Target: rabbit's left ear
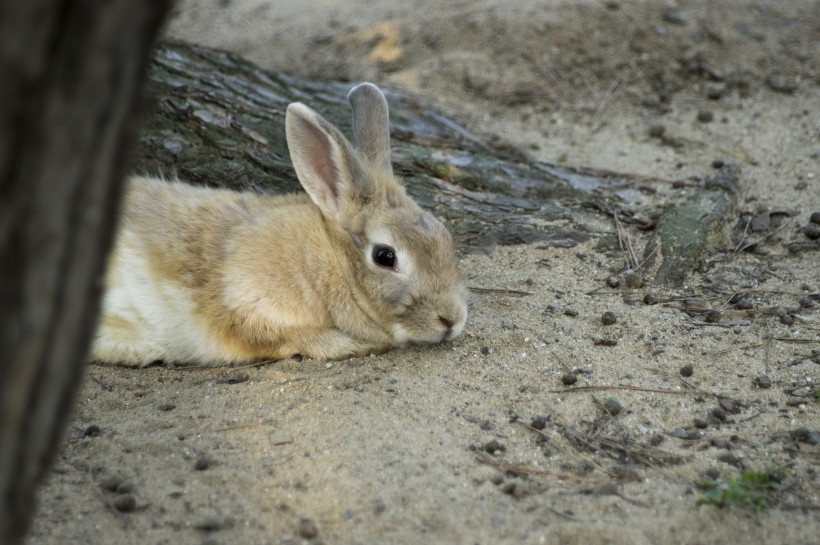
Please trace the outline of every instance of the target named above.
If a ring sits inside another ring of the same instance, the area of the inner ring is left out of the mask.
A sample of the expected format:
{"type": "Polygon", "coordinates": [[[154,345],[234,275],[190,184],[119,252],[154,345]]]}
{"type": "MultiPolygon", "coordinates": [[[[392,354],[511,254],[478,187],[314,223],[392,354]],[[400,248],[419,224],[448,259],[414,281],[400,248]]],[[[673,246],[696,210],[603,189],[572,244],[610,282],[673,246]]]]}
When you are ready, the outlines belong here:
{"type": "Polygon", "coordinates": [[[300,182],[313,201],[326,217],[339,221],[353,213],[357,196],[370,194],[369,187],[359,187],[368,184],[369,177],[363,174],[364,170],[352,146],[339,131],[314,111],[301,103],[293,103],[288,106],[286,113],[286,135],[291,158],[295,171],[300,182]]]}
{"type": "Polygon", "coordinates": [[[392,169],[390,153],[389,114],[387,101],[380,89],[371,83],[364,82],[354,88],[348,93],[348,98],[353,110],[353,120],[354,142],[355,147],[370,164],[392,175],[392,169]]]}

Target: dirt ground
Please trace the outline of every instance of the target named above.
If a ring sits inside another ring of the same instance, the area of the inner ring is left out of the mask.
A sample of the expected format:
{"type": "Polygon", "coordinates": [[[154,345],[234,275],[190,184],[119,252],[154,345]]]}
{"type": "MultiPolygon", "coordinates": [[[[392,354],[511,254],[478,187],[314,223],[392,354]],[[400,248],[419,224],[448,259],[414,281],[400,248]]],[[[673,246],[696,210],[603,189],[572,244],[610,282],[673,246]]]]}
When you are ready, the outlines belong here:
{"type": "MultiPolygon", "coordinates": [[[[497,248],[491,255],[463,255],[462,266],[472,292],[467,329],[455,342],[339,362],[289,361],[240,370],[129,369],[91,366],[61,454],[43,490],[29,544],[153,544],[577,543],[592,544],[817,543],[820,535],[820,405],[813,396],[820,378],[820,252],[787,250],[787,244],[811,241],[803,232],[820,205],[820,2],[809,0],[665,0],[499,1],[186,0],[179,3],[167,32],[170,36],[237,52],[260,64],[312,79],[368,80],[426,98],[478,134],[502,136],[538,160],[653,176],[641,197],[660,210],[712,174],[717,160],[742,168],[737,221],[758,220],[728,233],[705,264],[680,289],[605,283],[628,265],[627,252],[614,243],[616,224],[602,214],[592,240],[570,249],[534,245],[497,248]],[[701,504],[706,479],[724,486],[753,470],[770,474],[766,512],[701,504]],[[680,310],[703,306],[723,312],[718,316],[680,310]],[[603,325],[603,312],[614,312],[616,323],[603,325]]],[[[632,225],[626,228],[638,256],[649,236],[632,225]]]]}

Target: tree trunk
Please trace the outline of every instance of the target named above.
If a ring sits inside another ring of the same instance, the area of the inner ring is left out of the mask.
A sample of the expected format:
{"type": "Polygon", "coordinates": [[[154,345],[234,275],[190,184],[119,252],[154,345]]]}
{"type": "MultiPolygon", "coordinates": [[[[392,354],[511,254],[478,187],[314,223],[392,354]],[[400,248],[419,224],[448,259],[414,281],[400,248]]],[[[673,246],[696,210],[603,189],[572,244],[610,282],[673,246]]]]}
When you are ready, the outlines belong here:
{"type": "Polygon", "coordinates": [[[28,0],[0,2],[0,324],[0,543],[11,545],[22,541],[32,515],[35,493],[59,446],[84,368],[89,341],[95,326],[100,294],[100,279],[112,234],[126,151],[134,139],[135,119],[140,103],[140,89],[152,44],[170,1],[122,0],[28,0]]]}

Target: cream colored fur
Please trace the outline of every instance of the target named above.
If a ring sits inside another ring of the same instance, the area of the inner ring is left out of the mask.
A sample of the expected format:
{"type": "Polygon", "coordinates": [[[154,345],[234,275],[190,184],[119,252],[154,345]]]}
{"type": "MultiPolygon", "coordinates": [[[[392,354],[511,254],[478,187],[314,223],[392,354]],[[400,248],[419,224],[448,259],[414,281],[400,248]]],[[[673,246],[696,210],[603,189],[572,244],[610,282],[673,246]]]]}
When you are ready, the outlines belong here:
{"type": "Polygon", "coordinates": [[[379,352],[410,342],[438,342],[456,337],[466,321],[466,292],[461,281],[451,237],[441,223],[416,205],[393,176],[389,163],[389,137],[386,100],[374,85],[363,84],[351,91],[356,139],[354,148],[339,132],[306,106],[294,103],[287,109],[286,132],[294,166],[307,194],[274,197],[205,188],[135,176],[129,182],[117,239],[108,267],[102,317],[93,346],[93,360],[121,364],[143,366],[158,360],[190,364],[219,364],[281,358],[298,354],[317,359],[336,359],[379,352]],[[373,248],[389,244],[399,259],[393,269],[374,263],[373,248]]]}

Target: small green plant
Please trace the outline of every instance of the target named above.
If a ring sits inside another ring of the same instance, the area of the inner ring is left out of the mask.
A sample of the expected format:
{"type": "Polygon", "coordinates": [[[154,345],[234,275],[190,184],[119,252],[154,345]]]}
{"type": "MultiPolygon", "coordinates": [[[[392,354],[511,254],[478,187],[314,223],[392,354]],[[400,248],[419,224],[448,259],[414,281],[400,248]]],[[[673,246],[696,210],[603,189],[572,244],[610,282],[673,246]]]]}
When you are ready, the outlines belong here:
{"type": "Polygon", "coordinates": [[[743,508],[755,512],[765,512],[768,508],[772,493],[781,489],[781,481],[784,471],[781,469],[773,468],[746,472],[737,477],[721,480],[706,479],[700,483],[705,492],[698,500],[697,504],[713,505],[718,507],[733,506],[743,508]]]}

